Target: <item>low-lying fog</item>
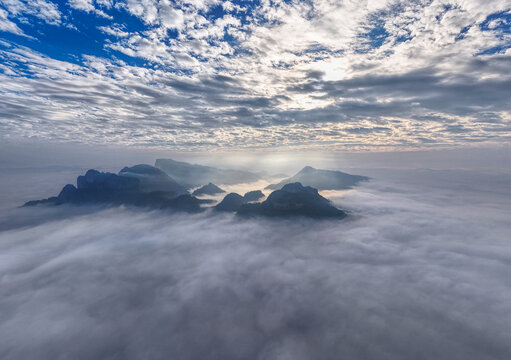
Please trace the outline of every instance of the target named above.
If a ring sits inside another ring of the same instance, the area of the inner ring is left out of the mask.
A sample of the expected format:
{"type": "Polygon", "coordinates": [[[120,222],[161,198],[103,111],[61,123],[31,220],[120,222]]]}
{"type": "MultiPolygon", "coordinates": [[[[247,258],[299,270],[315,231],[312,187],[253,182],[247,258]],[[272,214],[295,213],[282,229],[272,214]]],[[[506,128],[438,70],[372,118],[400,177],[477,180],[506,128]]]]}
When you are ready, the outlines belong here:
{"type": "MultiPolygon", "coordinates": [[[[341,221],[239,219],[232,215],[207,212],[193,215],[125,208],[54,207],[14,208],[15,199],[26,200],[52,195],[64,184],[60,182],[52,194],[25,187],[27,174],[10,174],[10,190],[0,216],[0,358],[5,359],[328,359],[478,359],[511,359],[511,176],[458,171],[398,170],[357,171],[374,179],[350,191],[322,193],[352,215],[341,221]]],[[[80,173],[55,172],[54,179],[72,181],[80,173]]],[[[54,187],[49,182],[31,181],[47,191],[54,187]]]]}

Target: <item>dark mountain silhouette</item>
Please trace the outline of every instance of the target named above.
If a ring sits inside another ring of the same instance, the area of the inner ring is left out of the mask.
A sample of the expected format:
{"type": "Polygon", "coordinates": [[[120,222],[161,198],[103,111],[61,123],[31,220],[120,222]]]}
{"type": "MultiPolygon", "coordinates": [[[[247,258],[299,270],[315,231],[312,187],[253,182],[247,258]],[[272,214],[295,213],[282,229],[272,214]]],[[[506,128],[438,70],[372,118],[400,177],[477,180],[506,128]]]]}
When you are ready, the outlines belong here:
{"type": "Polygon", "coordinates": [[[348,189],[356,185],[360,182],[369,180],[367,176],[353,175],[338,171],[330,170],[322,170],[313,168],[309,166],[305,166],[302,170],[292,177],[284,180],[276,184],[272,184],[266,187],[268,189],[279,189],[286,184],[298,182],[306,186],[311,186],[320,190],[339,190],[348,189]]]}
{"type": "Polygon", "coordinates": [[[221,193],[225,193],[225,190],[222,189],[211,182],[206,185],[205,185],[200,188],[195,190],[195,191],[191,194],[195,196],[206,195],[213,195],[221,193]]]}
{"type": "Polygon", "coordinates": [[[232,185],[236,184],[253,182],[261,179],[258,175],[247,171],[223,169],[200,165],[190,164],[185,162],[181,162],[170,159],[157,159],[155,163],[156,167],[162,170],[179,183],[188,189],[209,183],[232,185]]]}
{"type": "Polygon", "coordinates": [[[285,185],[281,190],[277,190],[271,193],[265,201],[261,203],[253,203],[243,204],[239,207],[238,214],[243,215],[260,215],[273,217],[300,216],[304,216],[316,218],[342,218],[346,217],[346,213],[332,205],[329,200],[319,195],[318,190],[309,186],[304,187],[298,182],[285,185]]]}
{"type": "MultiPolygon", "coordinates": [[[[143,164],[122,168],[118,174],[88,170],[85,175],[78,176],[76,185],[68,184],[64,186],[58,195],[46,199],[30,201],[23,206],[32,206],[40,204],[58,205],[63,204],[84,204],[129,205],[163,209],[171,209],[190,212],[197,212],[203,209],[200,205],[209,204],[215,201],[199,199],[192,195],[217,194],[225,191],[210,182],[190,195],[185,188],[159,168],[143,164]]],[[[281,190],[273,191],[264,202],[253,203],[265,197],[261,190],[249,191],[243,196],[236,193],[228,193],[214,210],[236,212],[241,215],[290,216],[328,217],[343,218],[346,214],[332,205],[327,199],[318,194],[318,190],[310,186],[304,186],[298,182],[283,185],[281,190]]],[[[361,176],[351,175],[335,171],[318,170],[306,167],[292,178],[304,178],[310,182],[320,183],[322,187],[329,189],[341,186],[350,186],[368,178],[361,176]]],[[[168,164],[178,164],[178,168],[191,170],[187,173],[191,178],[199,177],[197,171],[203,170],[210,176],[226,176],[233,173],[240,179],[248,174],[231,170],[223,170],[177,162],[168,159],[159,161],[168,164]]],[[[185,176],[182,171],[178,176],[185,176]]]]}
{"type": "MultiPolygon", "coordinates": [[[[101,172],[91,169],[85,175],[77,177],[77,186],[70,184],[66,185],[61,191],[58,196],[46,199],[27,202],[24,206],[31,206],[41,204],[52,204],[56,205],[65,204],[104,204],[121,205],[121,204],[164,209],[166,208],[191,212],[201,211],[200,205],[204,202],[188,194],[178,193],[175,191],[147,191],[147,186],[152,183],[148,179],[125,175],[130,171],[121,171],[122,175],[118,175],[106,172],[101,172]]],[[[132,173],[136,174],[142,171],[147,174],[146,169],[137,168],[132,173]]],[[[153,175],[146,176],[162,176],[152,170],[148,171],[153,175]]],[[[156,181],[156,184],[161,185],[160,181],[156,181]]]]}
{"type": "Polygon", "coordinates": [[[246,193],[243,197],[246,202],[249,202],[256,201],[264,197],[265,196],[260,190],[256,190],[254,191],[250,191],[246,193]]]}
{"type": "Polygon", "coordinates": [[[247,192],[244,196],[242,196],[236,193],[231,193],[227,194],[221,202],[215,206],[215,210],[234,212],[238,211],[242,205],[251,201],[255,201],[265,196],[262,192],[258,190],[254,191],[247,192]]]}
{"type": "Polygon", "coordinates": [[[240,209],[240,208],[245,202],[244,198],[240,195],[236,193],[228,193],[224,198],[219,204],[215,206],[215,209],[221,211],[235,212],[240,209]]]}

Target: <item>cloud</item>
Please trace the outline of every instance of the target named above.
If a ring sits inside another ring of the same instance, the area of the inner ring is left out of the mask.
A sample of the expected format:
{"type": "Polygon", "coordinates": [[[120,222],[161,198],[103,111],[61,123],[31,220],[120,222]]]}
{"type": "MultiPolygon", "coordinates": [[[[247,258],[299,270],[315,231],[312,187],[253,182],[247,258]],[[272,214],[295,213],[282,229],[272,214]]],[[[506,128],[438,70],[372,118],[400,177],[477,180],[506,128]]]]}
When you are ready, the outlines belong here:
{"type": "Polygon", "coordinates": [[[61,14],[57,7],[53,2],[44,0],[33,0],[29,1],[23,0],[2,0],[0,3],[10,15],[9,17],[21,22],[29,22],[25,17],[27,15],[33,16],[44,21],[45,22],[52,25],[57,25],[61,24],[61,14]]]}
{"type": "Polygon", "coordinates": [[[71,0],[69,3],[70,6],[76,9],[82,10],[85,11],[91,11],[95,10],[95,8],[92,0],[71,0]]]}
{"type": "Polygon", "coordinates": [[[182,215],[117,208],[91,213],[69,209],[19,209],[1,213],[0,224],[11,223],[11,218],[24,219],[22,224],[2,231],[0,272],[2,276],[0,311],[1,357],[8,359],[52,359],[56,357],[112,358],[137,359],[141,357],[193,359],[216,357],[224,359],[326,359],[334,355],[352,359],[507,359],[511,351],[508,331],[511,291],[509,284],[509,193],[508,180],[481,174],[447,171],[381,171],[370,174],[375,179],[363,187],[333,198],[352,213],[352,220],[339,222],[238,220],[228,215],[182,215]]]}
{"type": "Polygon", "coordinates": [[[21,29],[13,22],[8,19],[8,12],[2,9],[0,9],[0,30],[3,31],[10,32],[18,35],[22,35],[23,33],[21,29]]]}
{"type": "MultiPolygon", "coordinates": [[[[54,141],[77,139],[86,142],[116,143],[205,149],[216,145],[234,147],[300,146],[319,147],[331,144],[343,149],[388,147],[463,146],[476,142],[492,145],[507,143],[510,111],[506,95],[509,91],[509,34],[505,26],[509,20],[509,2],[499,0],[486,4],[478,0],[448,3],[437,0],[429,2],[403,1],[263,1],[258,4],[221,3],[217,1],[128,1],[122,2],[73,1],[70,7],[91,13],[101,11],[117,18],[109,20],[91,17],[92,29],[77,22],[72,25],[88,32],[94,31],[103,47],[97,54],[79,48],[67,62],[55,59],[29,44],[5,43],[1,46],[3,102],[1,112],[0,137],[20,138],[33,137],[54,141]],[[388,128],[392,135],[374,132],[355,135],[351,128],[388,128]],[[458,125],[467,130],[462,133],[445,130],[458,125]],[[219,78],[234,79],[219,85],[219,78]]],[[[43,15],[27,2],[5,0],[2,27],[17,34],[25,28],[14,18],[19,14],[43,15]]],[[[55,7],[56,14],[44,18],[68,24],[55,7]]]]}
{"type": "MultiPolygon", "coordinates": [[[[113,17],[109,15],[99,8],[95,6],[92,0],[69,0],[69,6],[75,9],[87,12],[91,12],[97,14],[97,15],[108,19],[113,20],[113,17]]],[[[107,1],[97,1],[98,5],[101,5],[105,7],[111,7],[111,3],[107,1]]]]}

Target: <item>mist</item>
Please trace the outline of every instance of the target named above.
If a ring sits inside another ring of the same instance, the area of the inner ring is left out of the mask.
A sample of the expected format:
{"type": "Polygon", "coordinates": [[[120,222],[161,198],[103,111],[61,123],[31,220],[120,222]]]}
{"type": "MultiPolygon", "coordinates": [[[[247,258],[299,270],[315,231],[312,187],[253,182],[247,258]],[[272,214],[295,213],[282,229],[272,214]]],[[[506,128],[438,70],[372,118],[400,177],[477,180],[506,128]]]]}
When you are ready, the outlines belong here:
{"type": "MultiPolygon", "coordinates": [[[[508,243],[511,232],[511,192],[509,175],[457,170],[426,170],[366,169],[372,180],[352,190],[321,193],[350,214],[346,220],[295,220],[241,219],[234,215],[209,212],[191,215],[124,207],[104,208],[77,206],[22,208],[6,205],[0,214],[0,358],[5,359],[268,359],[509,359],[511,352],[511,248],[508,243]]],[[[34,181],[33,194],[52,187],[49,174],[46,181],[34,181]]],[[[11,193],[24,194],[25,188],[13,179],[11,193]]],[[[55,179],[64,180],[71,171],[55,172],[55,179]]]]}

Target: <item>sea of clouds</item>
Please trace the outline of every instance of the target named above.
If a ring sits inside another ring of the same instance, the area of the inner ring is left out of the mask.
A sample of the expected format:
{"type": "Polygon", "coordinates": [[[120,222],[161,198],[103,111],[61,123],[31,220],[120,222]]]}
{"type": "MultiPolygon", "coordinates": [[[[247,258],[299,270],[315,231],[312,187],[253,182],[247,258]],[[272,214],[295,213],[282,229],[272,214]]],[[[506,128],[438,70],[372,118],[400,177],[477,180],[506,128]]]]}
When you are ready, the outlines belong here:
{"type": "Polygon", "coordinates": [[[447,359],[511,359],[511,192],[509,175],[494,175],[461,171],[401,170],[375,170],[360,173],[373,179],[351,191],[325,193],[334,203],[350,212],[350,218],[340,221],[240,219],[231,214],[175,214],[122,207],[110,208],[70,207],[3,208],[0,214],[0,359],[274,359],[447,359]]]}

